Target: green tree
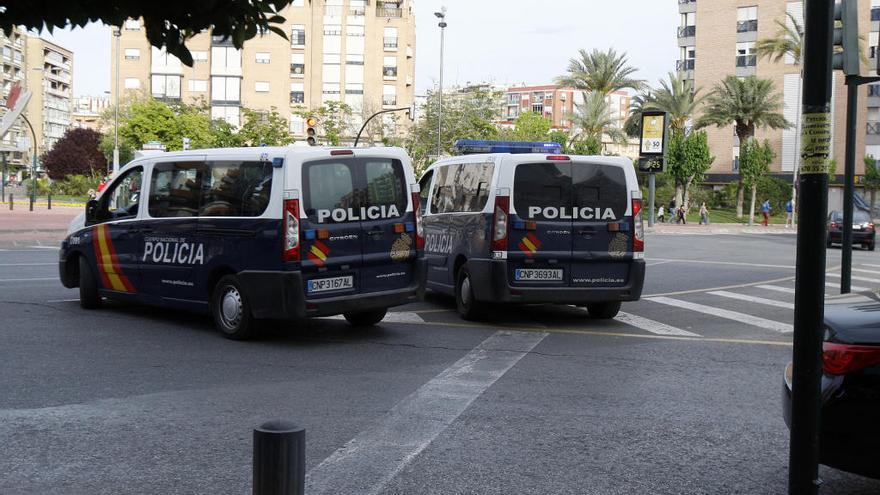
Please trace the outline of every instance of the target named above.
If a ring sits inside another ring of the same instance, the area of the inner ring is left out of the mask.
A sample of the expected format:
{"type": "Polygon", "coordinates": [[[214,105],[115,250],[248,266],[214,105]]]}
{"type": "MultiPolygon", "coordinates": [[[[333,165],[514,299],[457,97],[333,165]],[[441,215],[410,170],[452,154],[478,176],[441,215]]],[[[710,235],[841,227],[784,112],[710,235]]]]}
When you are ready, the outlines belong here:
{"type": "Polygon", "coordinates": [[[778,64],[787,55],[793,58],[795,64],[800,64],[802,51],[804,30],[797,18],[790,13],[786,13],[787,22],[776,20],[775,22],[778,27],[777,33],[774,37],[758,40],[756,44],[756,52],[759,58],[767,58],[778,64]]]}
{"type": "Polygon", "coordinates": [[[770,145],[769,141],[764,140],[763,144],[759,143],[756,138],[748,138],[740,148],[740,175],[744,184],[751,188],[751,195],[749,215],[749,224],[751,225],[754,221],[754,215],[756,202],[757,188],[758,184],[769,171],[769,166],[775,158],[775,153],[770,145]]]}
{"type": "Polygon", "coordinates": [[[575,111],[572,117],[572,125],[574,132],[572,143],[589,138],[601,143],[603,135],[608,137],[614,142],[625,144],[627,141],[627,137],[623,130],[617,126],[617,120],[614,116],[604,94],[597,92],[584,92],[583,97],[583,103],[575,102],[575,111]]]}
{"type": "Polygon", "coordinates": [[[880,170],[877,165],[877,160],[871,155],[866,155],[864,159],[865,169],[865,174],[863,178],[863,186],[869,191],[870,197],[870,205],[872,216],[874,211],[876,202],[876,193],[880,185],[880,170]]]}
{"type": "Polygon", "coordinates": [[[242,107],[243,123],[238,132],[239,139],[247,146],[283,146],[291,143],[293,139],[288,128],[288,121],[273,107],[268,111],[258,111],[242,107]]]}
{"type": "Polygon", "coordinates": [[[650,90],[646,90],[632,97],[630,107],[630,113],[624,124],[624,131],[628,137],[635,138],[639,138],[641,133],[642,117],[642,112],[645,108],[648,102],[653,98],[653,94],[650,90]]]}
{"type": "Polygon", "coordinates": [[[644,103],[643,108],[668,112],[670,129],[684,133],[687,122],[692,119],[704,98],[699,95],[701,89],[695,89],[691,80],[684,81],[672,73],[668,73],[668,80],[660,80],[660,89],[656,89],[644,103]]]}
{"type": "Polygon", "coordinates": [[[506,133],[505,138],[516,141],[544,141],[548,139],[548,134],[552,125],[550,120],[537,113],[528,111],[522,113],[514,120],[514,129],[506,133]]]}
{"type": "MultiPolygon", "coordinates": [[[[455,141],[459,139],[497,139],[500,134],[495,122],[500,115],[502,93],[480,89],[475,89],[470,91],[444,93],[443,104],[442,134],[440,140],[441,154],[453,154],[455,141]]],[[[417,171],[423,170],[432,160],[437,158],[438,144],[438,94],[429,91],[426,101],[420,111],[417,119],[405,140],[405,145],[417,171]]]]}
{"type": "Polygon", "coordinates": [[[628,65],[626,53],[618,54],[612,47],[605,51],[595,49],[590,52],[584,49],[579,50],[578,57],[570,59],[566,75],[555,78],[558,86],[569,86],[590,92],[598,92],[604,96],[613,91],[624,89],[642,90],[645,86],[645,81],[632,77],[636,69],[628,65]]]}
{"type": "MultiPolygon", "coordinates": [[[[792,126],[780,112],[783,106],[781,95],[775,91],[772,81],[751,76],[741,79],[731,75],[715,85],[706,100],[702,115],[697,121],[696,128],[702,128],[712,125],[722,128],[733,124],[741,146],[754,136],[757,128],[785,129],[792,126]]],[[[737,192],[737,218],[742,218],[744,188],[743,177],[740,173],[737,192]]]]}
{"type": "Polygon", "coordinates": [[[667,175],[674,179],[675,187],[675,201],[678,206],[689,202],[691,187],[698,184],[704,179],[704,175],[714,161],[715,157],[711,155],[707,135],[704,131],[691,132],[688,136],[678,130],[673,130],[671,134],[667,152],[667,175]]]}
{"type": "Polygon", "coordinates": [[[93,175],[107,172],[107,160],[104,154],[100,151],[99,146],[102,136],[95,130],[84,128],[70,128],[54,145],[51,149],[42,155],[41,161],[51,179],[56,180],[62,180],[69,176],[76,175],[93,175]]]}
{"type": "Polygon", "coordinates": [[[350,106],[343,102],[333,100],[325,102],[320,108],[310,110],[301,107],[294,110],[294,113],[305,118],[313,115],[317,120],[320,131],[319,138],[323,138],[329,146],[339,146],[342,138],[347,134],[352,134],[354,133],[348,132],[353,112],[350,106]]]}
{"type": "Polygon", "coordinates": [[[277,14],[293,0],[222,0],[183,2],[159,2],[151,0],[123,0],[112,2],[89,1],[63,2],[32,2],[26,1],[4,2],[0,23],[0,29],[9,34],[14,26],[23,25],[26,29],[39,31],[45,28],[51,33],[54,28],[82,27],[90,22],[99,21],[109,25],[121,27],[128,18],[143,19],[147,38],[150,44],[160,48],[164,46],[169,53],[176,56],[189,67],[194,62],[185,42],[208,28],[214,36],[229,37],[236,48],[241,49],[245,41],[270,30],[286,39],[286,34],[282,27],[287,19],[277,14]]]}
{"type": "Polygon", "coordinates": [[[571,153],[569,146],[569,133],[564,130],[556,129],[549,132],[546,138],[546,140],[551,142],[555,142],[561,145],[564,153],[571,153]]]}

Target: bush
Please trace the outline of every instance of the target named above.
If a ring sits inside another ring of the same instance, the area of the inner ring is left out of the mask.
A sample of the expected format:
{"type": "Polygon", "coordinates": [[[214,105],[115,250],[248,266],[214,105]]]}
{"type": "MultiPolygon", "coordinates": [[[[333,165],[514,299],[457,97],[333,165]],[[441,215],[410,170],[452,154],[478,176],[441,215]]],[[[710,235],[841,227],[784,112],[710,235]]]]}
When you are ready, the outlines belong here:
{"type": "MultiPolygon", "coordinates": [[[[37,195],[47,195],[50,190],[50,183],[49,179],[45,178],[37,178],[37,195]]],[[[21,183],[29,195],[31,192],[31,179],[24,179],[21,183]]]]}
{"type": "Polygon", "coordinates": [[[90,190],[96,191],[97,187],[101,180],[101,176],[97,175],[70,175],[63,180],[53,182],[51,188],[53,194],[62,194],[72,196],[86,196],[90,190]]]}
{"type": "MultiPolygon", "coordinates": [[[[761,178],[758,182],[756,202],[756,211],[765,200],[769,200],[772,208],[771,213],[778,214],[785,211],[784,206],[791,198],[791,185],[789,182],[773,177],[766,176],[761,178]]],[[[748,192],[746,195],[746,202],[750,198],[748,192]]],[[[748,202],[744,208],[748,209],[748,202]]]]}

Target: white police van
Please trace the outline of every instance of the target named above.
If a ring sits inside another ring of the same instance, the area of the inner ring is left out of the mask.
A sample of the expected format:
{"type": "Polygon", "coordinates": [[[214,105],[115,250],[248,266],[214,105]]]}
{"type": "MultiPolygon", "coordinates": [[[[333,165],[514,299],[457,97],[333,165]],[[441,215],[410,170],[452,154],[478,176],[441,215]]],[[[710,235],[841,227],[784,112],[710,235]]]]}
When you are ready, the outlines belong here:
{"type": "Polygon", "coordinates": [[[490,153],[470,154],[444,159],[432,164],[420,179],[420,205],[425,232],[425,254],[427,262],[427,288],[455,296],[458,312],[467,320],[480,317],[486,302],[553,303],[585,306],[594,318],[614,318],[622,302],[640,299],[645,273],[641,196],[632,162],[628,158],[561,155],[556,143],[529,143],[458,141],[459,148],[466,153],[476,150],[490,153]]]}
{"type": "Polygon", "coordinates": [[[60,279],[66,288],[78,287],[83,308],[99,308],[103,297],[212,313],[217,327],[228,337],[241,340],[255,335],[258,319],[285,319],[342,314],[353,325],[371,325],[383,320],[388,307],[409,303],[422,298],[425,268],[418,205],[418,189],[408,155],[400,148],[337,149],[282,147],[227,148],[153,154],[132,160],[72,224],[59,254],[60,279]]]}

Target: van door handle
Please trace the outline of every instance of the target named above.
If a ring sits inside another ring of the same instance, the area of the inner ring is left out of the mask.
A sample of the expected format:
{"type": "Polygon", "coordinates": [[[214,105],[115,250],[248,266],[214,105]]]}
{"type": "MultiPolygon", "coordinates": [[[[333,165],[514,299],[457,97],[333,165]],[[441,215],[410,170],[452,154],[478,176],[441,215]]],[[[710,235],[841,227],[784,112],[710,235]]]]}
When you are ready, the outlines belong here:
{"type": "Polygon", "coordinates": [[[134,234],[140,233],[145,234],[149,234],[154,232],[154,229],[146,227],[142,228],[132,228],[128,230],[129,233],[134,234]]]}
{"type": "Polygon", "coordinates": [[[580,235],[595,234],[597,230],[593,229],[582,229],[577,232],[580,235]]]}
{"type": "Polygon", "coordinates": [[[378,227],[375,228],[367,232],[369,236],[383,236],[385,231],[378,227]]]}

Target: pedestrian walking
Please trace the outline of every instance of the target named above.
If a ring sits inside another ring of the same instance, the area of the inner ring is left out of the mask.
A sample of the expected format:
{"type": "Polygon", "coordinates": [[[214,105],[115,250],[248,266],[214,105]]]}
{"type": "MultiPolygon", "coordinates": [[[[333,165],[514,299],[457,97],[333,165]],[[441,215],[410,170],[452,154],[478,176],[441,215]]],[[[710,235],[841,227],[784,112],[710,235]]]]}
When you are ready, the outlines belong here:
{"type": "Polygon", "coordinates": [[[708,225],[709,223],[709,214],[708,209],[704,201],[701,205],[699,212],[700,218],[700,224],[703,225],[708,225]]]}
{"type": "Polygon", "coordinates": [[[661,204],[658,209],[657,216],[658,222],[660,223],[664,223],[665,215],[664,205],[661,204]]]}
{"type": "Polygon", "coordinates": [[[687,203],[682,204],[678,209],[678,222],[676,223],[686,224],[686,216],[688,207],[687,203]]]}
{"type": "Polygon", "coordinates": [[[765,200],[765,201],[762,205],[761,209],[763,217],[763,222],[761,223],[765,226],[769,226],[769,220],[770,212],[772,208],[770,204],[769,200],[765,200]]]}
{"type": "Polygon", "coordinates": [[[785,228],[793,227],[793,203],[790,199],[785,205],[786,217],[786,221],[785,228]]]}

